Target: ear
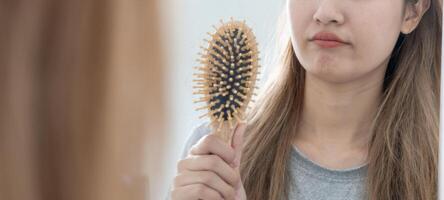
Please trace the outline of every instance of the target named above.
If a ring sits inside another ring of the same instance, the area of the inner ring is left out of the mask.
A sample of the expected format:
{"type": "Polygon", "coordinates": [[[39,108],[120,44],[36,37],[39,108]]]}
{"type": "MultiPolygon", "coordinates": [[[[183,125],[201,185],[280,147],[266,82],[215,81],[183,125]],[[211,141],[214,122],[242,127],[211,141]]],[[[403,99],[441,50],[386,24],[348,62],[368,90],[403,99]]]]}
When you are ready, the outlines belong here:
{"type": "Polygon", "coordinates": [[[417,2],[415,3],[406,3],[404,18],[402,23],[401,30],[402,33],[407,34],[411,33],[418,25],[421,20],[421,19],[424,14],[430,7],[430,1],[432,0],[417,0],[417,2]]]}

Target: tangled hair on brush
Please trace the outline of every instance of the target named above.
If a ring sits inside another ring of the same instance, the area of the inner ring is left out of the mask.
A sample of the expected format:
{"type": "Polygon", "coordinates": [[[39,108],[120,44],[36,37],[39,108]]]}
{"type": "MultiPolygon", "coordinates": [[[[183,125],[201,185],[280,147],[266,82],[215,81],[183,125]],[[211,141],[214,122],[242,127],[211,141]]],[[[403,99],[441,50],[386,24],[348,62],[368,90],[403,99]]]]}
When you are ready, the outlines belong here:
{"type": "MultiPolygon", "coordinates": [[[[428,200],[437,199],[439,115],[439,100],[442,17],[442,2],[438,0],[430,0],[430,7],[424,15],[421,21],[414,31],[407,35],[400,35],[389,62],[385,77],[382,99],[372,123],[371,137],[369,143],[368,156],[369,162],[366,194],[369,200],[428,200]]],[[[248,115],[248,123],[241,165],[241,175],[248,198],[252,200],[279,200],[288,198],[290,177],[287,168],[294,133],[300,120],[304,95],[305,71],[298,60],[288,37],[288,42],[281,56],[281,62],[275,77],[268,79],[265,90],[260,93],[258,101],[248,115]]],[[[409,3],[416,3],[409,0],[405,0],[409,3]]]]}

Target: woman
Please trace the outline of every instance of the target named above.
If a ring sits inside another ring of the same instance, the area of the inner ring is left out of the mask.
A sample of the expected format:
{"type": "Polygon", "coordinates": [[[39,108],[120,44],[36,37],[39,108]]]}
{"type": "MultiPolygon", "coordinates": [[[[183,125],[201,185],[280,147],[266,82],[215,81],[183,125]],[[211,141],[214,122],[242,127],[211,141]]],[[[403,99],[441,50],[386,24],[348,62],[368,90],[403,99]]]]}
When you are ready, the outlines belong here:
{"type": "Polygon", "coordinates": [[[172,199],[240,199],[244,200],[313,199],[429,200],[437,198],[438,125],[441,42],[441,28],[442,2],[438,0],[368,0],[364,1],[352,0],[339,1],[331,0],[308,1],[302,0],[288,0],[287,4],[290,38],[282,38],[289,43],[282,55],[282,63],[278,66],[276,75],[268,80],[266,89],[247,118],[248,125],[240,124],[236,129],[232,148],[220,142],[219,138],[209,135],[210,130],[204,125],[197,129],[189,140],[182,160],[178,162],[178,171],[171,193],[172,199]]]}

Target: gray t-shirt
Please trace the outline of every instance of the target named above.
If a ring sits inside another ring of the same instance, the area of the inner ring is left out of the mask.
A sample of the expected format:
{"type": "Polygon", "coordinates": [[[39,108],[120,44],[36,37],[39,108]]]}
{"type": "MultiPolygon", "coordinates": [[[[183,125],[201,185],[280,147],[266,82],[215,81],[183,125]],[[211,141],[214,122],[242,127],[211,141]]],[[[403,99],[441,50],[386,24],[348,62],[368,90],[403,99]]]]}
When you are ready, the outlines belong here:
{"type": "MultiPolygon", "coordinates": [[[[289,163],[290,167],[289,168],[291,176],[291,185],[290,189],[289,200],[362,200],[366,198],[365,183],[368,165],[367,164],[347,169],[336,170],[327,168],[320,165],[311,160],[296,147],[293,145],[289,163]]],[[[185,158],[190,148],[200,140],[204,136],[210,133],[211,130],[207,123],[197,126],[187,140],[181,158],[185,158]]]]}

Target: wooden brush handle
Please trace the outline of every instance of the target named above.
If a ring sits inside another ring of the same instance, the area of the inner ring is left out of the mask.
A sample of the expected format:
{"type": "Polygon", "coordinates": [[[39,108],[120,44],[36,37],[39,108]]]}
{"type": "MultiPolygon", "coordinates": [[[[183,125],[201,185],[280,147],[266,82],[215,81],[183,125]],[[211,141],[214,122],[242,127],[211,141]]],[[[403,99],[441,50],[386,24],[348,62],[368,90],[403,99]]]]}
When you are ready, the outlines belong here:
{"type": "Polygon", "coordinates": [[[213,134],[214,134],[221,138],[226,144],[231,145],[234,132],[236,126],[234,124],[232,128],[230,128],[229,122],[221,122],[222,124],[220,125],[219,123],[215,123],[212,128],[213,128],[213,134]],[[218,130],[219,126],[221,128],[218,130]]]}

